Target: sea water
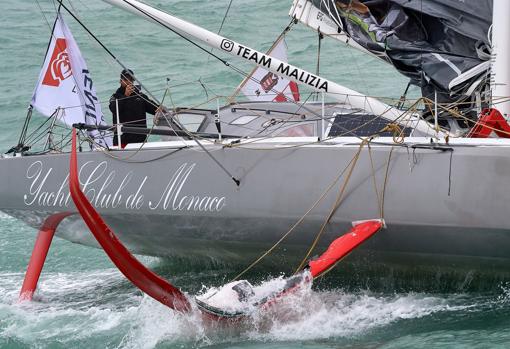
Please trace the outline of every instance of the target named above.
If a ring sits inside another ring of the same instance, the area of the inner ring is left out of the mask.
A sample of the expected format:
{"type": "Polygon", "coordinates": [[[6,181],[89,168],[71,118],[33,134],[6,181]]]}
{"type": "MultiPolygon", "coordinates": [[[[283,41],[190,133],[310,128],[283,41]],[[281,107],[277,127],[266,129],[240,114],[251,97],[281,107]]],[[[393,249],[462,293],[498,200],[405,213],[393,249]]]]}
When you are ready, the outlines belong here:
{"type": "MultiPolygon", "coordinates": [[[[0,214],[0,348],[295,348],[510,348],[510,284],[489,279],[482,287],[472,287],[473,278],[467,273],[463,281],[444,287],[445,280],[439,276],[430,278],[423,287],[394,287],[389,280],[384,287],[361,286],[362,273],[351,283],[336,283],[327,278],[311,291],[285,301],[283,314],[271,312],[257,316],[240,326],[209,326],[198,317],[177,314],[137,291],[112,265],[102,251],[55,239],[48,257],[34,302],[17,304],[17,297],[36,234],[35,230],[4,214],[0,214]]],[[[165,105],[204,106],[203,102],[215,96],[229,96],[243,77],[209,54],[209,48],[200,49],[171,32],[96,0],[74,0],[66,4],[118,59],[133,70],[146,87],[160,100],[166,94],[165,105]]],[[[0,15],[0,112],[2,123],[0,131],[0,149],[4,152],[16,144],[42,63],[57,5],[49,0],[26,1],[3,0],[0,15]]],[[[368,95],[399,98],[408,81],[384,63],[350,49],[332,39],[325,39],[320,47],[320,74],[368,95]]],[[[221,34],[264,52],[291,21],[287,14],[292,2],[285,0],[233,0],[221,34]]],[[[187,261],[178,261],[141,257],[143,262],[167,278],[193,292],[228,281],[227,275],[232,275],[243,269],[244,265],[205,265],[187,261]]],[[[86,59],[107,118],[111,118],[107,106],[108,97],[117,87],[121,68],[68,14],[64,15],[86,59]]],[[[220,28],[230,0],[205,1],[191,0],[150,0],[149,3],[215,32],[220,28]]],[[[287,35],[289,61],[310,71],[316,71],[318,52],[317,34],[297,24],[287,35]]],[[[252,67],[213,51],[243,71],[249,72],[252,67]]],[[[258,270],[259,275],[278,275],[278,269],[258,270]]],[[[44,117],[34,113],[34,125],[40,124],[44,117]]]]}

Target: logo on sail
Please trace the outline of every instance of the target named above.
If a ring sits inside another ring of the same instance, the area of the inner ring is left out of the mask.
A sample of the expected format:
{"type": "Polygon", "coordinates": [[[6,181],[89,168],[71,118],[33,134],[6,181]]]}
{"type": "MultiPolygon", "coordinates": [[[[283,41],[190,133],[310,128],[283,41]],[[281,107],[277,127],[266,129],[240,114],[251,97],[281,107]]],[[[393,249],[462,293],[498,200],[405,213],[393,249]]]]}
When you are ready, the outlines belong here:
{"type": "Polygon", "coordinates": [[[66,39],[62,38],[56,39],[56,41],[50,62],[48,65],[42,84],[49,86],[58,87],[62,81],[66,79],[72,75],[72,70],[70,62],[68,53],[66,52],[67,46],[66,39]]]}
{"type": "Polygon", "coordinates": [[[278,83],[279,79],[277,75],[271,72],[269,72],[261,79],[260,84],[266,93],[267,93],[273,89],[278,83]]]}
{"type": "Polygon", "coordinates": [[[300,101],[299,89],[296,83],[267,69],[275,68],[274,58],[281,61],[280,64],[286,64],[287,60],[287,47],[282,36],[273,45],[266,55],[260,53],[240,45],[237,55],[257,63],[259,67],[253,70],[251,74],[241,82],[237,90],[241,90],[248,99],[259,101],[273,101],[277,102],[300,101]]]}

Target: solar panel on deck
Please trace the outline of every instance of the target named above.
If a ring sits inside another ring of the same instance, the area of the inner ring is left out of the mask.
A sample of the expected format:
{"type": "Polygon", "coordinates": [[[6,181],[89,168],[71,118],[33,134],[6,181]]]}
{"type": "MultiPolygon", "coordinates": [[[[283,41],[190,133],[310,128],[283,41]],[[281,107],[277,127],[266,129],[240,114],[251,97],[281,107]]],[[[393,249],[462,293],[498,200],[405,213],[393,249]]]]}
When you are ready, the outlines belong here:
{"type": "MultiPolygon", "coordinates": [[[[336,116],[330,130],[329,135],[331,137],[346,136],[353,136],[366,137],[378,134],[382,137],[391,137],[393,132],[388,132],[378,133],[391,122],[379,116],[367,114],[341,114],[336,116]]],[[[411,128],[404,128],[404,136],[409,136],[412,130],[411,128]]]]}

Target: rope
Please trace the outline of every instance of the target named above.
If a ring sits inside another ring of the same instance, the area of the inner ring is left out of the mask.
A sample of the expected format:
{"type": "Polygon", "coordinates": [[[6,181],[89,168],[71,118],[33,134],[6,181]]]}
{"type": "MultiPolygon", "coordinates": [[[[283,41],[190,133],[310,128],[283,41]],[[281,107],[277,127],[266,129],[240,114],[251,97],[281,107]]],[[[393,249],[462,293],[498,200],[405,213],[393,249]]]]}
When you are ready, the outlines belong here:
{"type": "MultiPolygon", "coordinates": [[[[220,27],[217,33],[218,34],[220,34],[224,25],[225,22],[230,10],[231,6],[233,2],[233,0],[230,0],[230,1],[227,8],[222,20],[220,27]]],[[[209,51],[211,54],[214,50],[214,48],[211,48],[209,51]]],[[[210,55],[207,60],[207,64],[209,64],[210,55]]],[[[207,90],[206,93],[207,95],[207,90]]]]}
{"type": "Polygon", "coordinates": [[[250,270],[256,265],[264,258],[268,255],[282,242],[294,231],[296,227],[300,225],[306,217],[325,197],[352,164],[356,157],[360,152],[362,147],[361,146],[357,153],[349,162],[326,189],[321,195],[313,204],[298,220],[284,235],[267,250],[263,253],[254,261],[247,267],[232,279],[231,281],[235,281],[243,275],[250,270]]]}
{"type": "Polygon", "coordinates": [[[368,149],[368,152],[370,160],[371,168],[375,194],[376,194],[376,198],[378,206],[379,211],[379,215],[382,220],[382,215],[381,198],[380,198],[376,179],[375,168],[372,155],[372,149],[370,145],[370,144],[367,145],[368,149]]]}
{"type": "Polygon", "coordinates": [[[228,5],[227,9],[222,20],[220,27],[217,33],[220,34],[224,25],[225,22],[230,10],[231,6],[233,2],[233,0],[230,0],[229,4],[228,5]]]}
{"type": "Polygon", "coordinates": [[[329,214],[311,245],[305,256],[298,267],[295,272],[299,272],[303,267],[311,254],[315,248],[327,225],[338,208],[341,205],[344,193],[348,183],[351,177],[356,164],[359,158],[364,145],[367,145],[369,150],[369,155],[372,169],[372,173],[374,188],[376,194],[378,206],[379,206],[380,217],[384,222],[384,209],[386,188],[389,175],[389,168],[394,147],[391,147],[388,158],[383,185],[381,199],[379,196],[375,174],[375,168],[374,168],[370,145],[370,138],[361,143],[359,148],[353,159],[350,163],[350,168],[336,201],[329,214]]]}
{"type": "MultiPolygon", "coordinates": [[[[459,112],[458,109],[452,109],[445,107],[438,103],[438,107],[445,111],[449,113],[453,116],[461,119],[469,123],[472,123],[476,125],[477,121],[471,119],[466,117],[459,112]]],[[[497,131],[501,133],[503,133],[510,136],[510,132],[509,132],[495,128],[486,124],[483,126],[493,131],[497,131]]],[[[433,101],[424,97],[422,97],[424,101],[424,103],[434,103],[433,101]]],[[[505,97],[502,97],[503,101],[502,101],[498,103],[503,103],[509,99],[505,97]]]]}
{"type": "Polygon", "coordinates": [[[365,140],[365,141],[361,143],[358,150],[350,163],[349,171],[340,190],[336,200],[329,213],[326,219],[323,223],[320,229],[311,245],[306,254],[299,265],[295,271],[295,273],[299,272],[303,268],[309,257],[315,248],[322,235],[325,230],[326,225],[329,223],[332,217],[338,208],[341,204],[343,200],[343,196],[348,183],[352,175],[354,169],[360,156],[362,150],[365,145],[369,143],[369,140],[365,140]]]}
{"type": "Polygon", "coordinates": [[[392,155],[394,148],[395,147],[391,147],[391,149],[389,153],[387,163],[383,185],[382,195],[381,200],[381,206],[380,210],[381,214],[381,219],[383,219],[383,221],[385,216],[384,214],[385,194],[386,192],[387,182],[389,174],[389,169],[392,155]]]}
{"type": "Polygon", "coordinates": [[[399,125],[395,123],[391,123],[387,125],[380,131],[381,133],[386,132],[392,132],[392,137],[394,142],[399,144],[403,144],[405,140],[405,136],[403,133],[403,129],[401,129],[399,125]]]}

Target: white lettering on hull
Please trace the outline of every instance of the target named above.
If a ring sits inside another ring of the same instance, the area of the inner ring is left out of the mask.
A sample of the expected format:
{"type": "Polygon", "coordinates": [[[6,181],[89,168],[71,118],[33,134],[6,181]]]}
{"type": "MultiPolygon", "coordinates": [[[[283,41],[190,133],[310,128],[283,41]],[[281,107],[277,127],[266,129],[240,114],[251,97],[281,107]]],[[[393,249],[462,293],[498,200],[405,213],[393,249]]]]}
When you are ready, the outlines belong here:
{"type": "MultiPolygon", "coordinates": [[[[125,174],[120,175],[114,170],[108,170],[108,163],[104,161],[97,164],[92,161],[88,161],[81,165],[79,172],[79,178],[82,190],[90,201],[96,208],[111,209],[120,208],[130,210],[140,210],[144,208],[151,210],[191,211],[198,212],[220,212],[226,205],[226,196],[214,196],[203,194],[191,193],[192,187],[188,184],[196,164],[183,163],[175,172],[169,172],[169,180],[161,195],[152,194],[157,200],[151,200],[148,188],[150,181],[150,176],[144,176],[140,179],[136,179],[132,171],[125,174]]],[[[43,207],[69,207],[71,200],[68,188],[69,174],[58,184],[58,188],[51,188],[50,182],[56,171],[51,167],[45,167],[43,161],[36,161],[27,168],[26,178],[29,182],[28,193],[24,194],[23,201],[26,206],[43,207]]]]}

